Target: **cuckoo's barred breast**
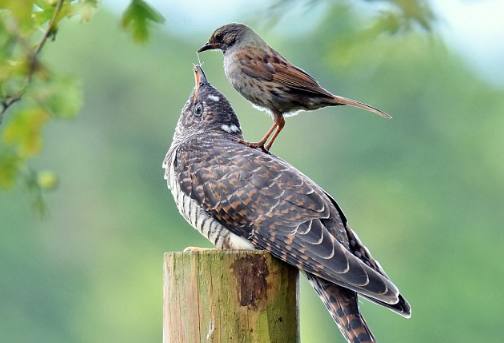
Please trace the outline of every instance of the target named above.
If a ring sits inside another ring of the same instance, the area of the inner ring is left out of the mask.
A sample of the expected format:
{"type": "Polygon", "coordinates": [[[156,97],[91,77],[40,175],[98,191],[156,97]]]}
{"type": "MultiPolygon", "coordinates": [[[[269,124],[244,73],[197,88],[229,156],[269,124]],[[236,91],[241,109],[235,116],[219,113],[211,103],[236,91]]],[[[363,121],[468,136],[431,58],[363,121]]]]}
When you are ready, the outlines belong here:
{"type": "Polygon", "coordinates": [[[176,149],[173,154],[168,154],[163,163],[163,167],[165,170],[165,177],[168,187],[171,191],[178,209],[184,219],[213,244],[220,249],[254,249],[253,245],[246,240],[234,234],[227,229],[220,223],[210,215],[193,199],[188,195],[182,192],[175,176],[173,159],[176,155],[176,149]]]}

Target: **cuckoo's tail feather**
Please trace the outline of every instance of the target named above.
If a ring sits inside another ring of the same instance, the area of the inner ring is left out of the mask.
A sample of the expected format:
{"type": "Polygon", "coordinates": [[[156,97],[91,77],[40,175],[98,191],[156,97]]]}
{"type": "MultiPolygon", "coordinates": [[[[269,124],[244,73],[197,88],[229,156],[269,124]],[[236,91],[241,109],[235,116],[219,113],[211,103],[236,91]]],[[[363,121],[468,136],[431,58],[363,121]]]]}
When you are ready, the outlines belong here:
{"type": "Polygon", "coordinates": [[[308,279],[317,292],[336,323],[340,331],[348,343],[376,343],[375,339],[364,319],[359,312],[357,295],[355,292],[336,285],[318,277],[312,274],[307,273],[308,279]]]}
{"type": "Polygon", "coordinates": [[[352,99],[340,96],[337,96],[335,94],[331,100],[331,104],[336,105],[346,105],[365,110],[376,114],[382,117],[387,119],[391,119],[392,117],[387,113],[381,110],[357,100],[352,99]]]}
{"type": "Polygon", "coordinates": [[[399,301],[395,304],[388,304],[384,302],[362,295],[362,296],[366,298],[370,301],[376,303],[385,307],[400,315],[405,318],[410,318],[411,316],[411,307],[410,305],[405,298],[401,295],[399,295],[399,301]]]}

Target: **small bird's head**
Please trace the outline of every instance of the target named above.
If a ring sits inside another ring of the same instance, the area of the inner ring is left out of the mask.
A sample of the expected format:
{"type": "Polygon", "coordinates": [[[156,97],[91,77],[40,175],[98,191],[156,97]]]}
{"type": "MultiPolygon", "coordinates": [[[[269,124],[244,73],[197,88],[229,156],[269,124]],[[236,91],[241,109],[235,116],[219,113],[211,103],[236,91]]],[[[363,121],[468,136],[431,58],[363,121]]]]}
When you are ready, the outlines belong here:
{"type": "Polygon", "coordinates": [[[176,128],[175,138],[181,138],[192,134],[212,131],[232,136],[241,139],[242,135],[239,121],[227,99],[209,83],[201,67],[196,64],[194,71],[195,86],[193,91],[186,103],[183,109],[176,128]]]}
{"type": "Polygon", "coordinates": [[[197,52],[202,52],[208,50],[219,49],[225,52],[232,47],[239,44],[248,38],[257,36],[250,28],[243,24],[231,23],[223,26],[215,30],[206,44],[201,47],[197,52]]]}

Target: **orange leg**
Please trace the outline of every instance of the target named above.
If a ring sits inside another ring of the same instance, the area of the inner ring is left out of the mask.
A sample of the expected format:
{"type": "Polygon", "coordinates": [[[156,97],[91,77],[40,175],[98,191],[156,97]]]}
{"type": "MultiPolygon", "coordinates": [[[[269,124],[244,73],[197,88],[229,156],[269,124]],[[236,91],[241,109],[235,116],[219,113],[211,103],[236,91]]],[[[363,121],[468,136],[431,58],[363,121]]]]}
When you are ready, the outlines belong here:
{"type": "Polygon", "coordinates": [[[270,141],[265,147],[265,148],[268,152],[270,149],[277,137],[284,127],[285,123],[285,120],[282,115],[278,115],[280,116],[276,116],[275,120],[276,130],[272,137],[270,141]]]}
{"type": "Polygon", "coordinates": [[[273,132],[276,127],[277,127],[277,123],[275,121],[273,124],[267,132],[261,139],[260,141],[256,142],[251,142],[241,141],[241,143],[253,148],[260,148],[264,150],[265,148],[264,149],[265,144],[273,132]]]}

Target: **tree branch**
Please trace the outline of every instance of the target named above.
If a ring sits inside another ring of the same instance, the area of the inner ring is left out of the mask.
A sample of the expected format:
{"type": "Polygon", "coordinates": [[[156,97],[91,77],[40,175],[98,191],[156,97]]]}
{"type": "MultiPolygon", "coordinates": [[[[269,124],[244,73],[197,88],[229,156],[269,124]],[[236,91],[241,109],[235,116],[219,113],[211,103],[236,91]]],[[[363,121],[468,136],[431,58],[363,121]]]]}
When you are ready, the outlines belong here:
{"type": "Polygon", "coordinates": [[[32,82],[33,76],[36,70],[38,56],[45,45],[48,39],[55,34],[55,25],[59,15],[61,11],[65,0],[58,0],[52,17],[48,24],[47,28],[44,33],[40,41],[36,46],[30,57],[30,65],[27,80],[25,86],[15,94],[6,96],[1,102],[2,108],[0,112],[0,124],[2,123],[2,119],[9,108],[17,102],[21,100],[27,89],[32,82]]]}

